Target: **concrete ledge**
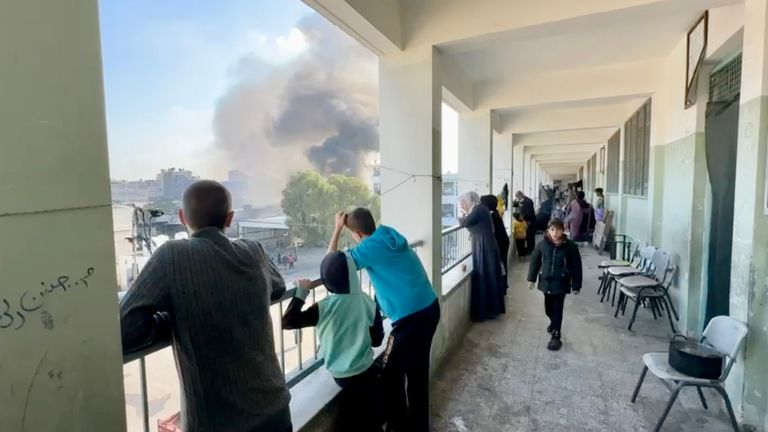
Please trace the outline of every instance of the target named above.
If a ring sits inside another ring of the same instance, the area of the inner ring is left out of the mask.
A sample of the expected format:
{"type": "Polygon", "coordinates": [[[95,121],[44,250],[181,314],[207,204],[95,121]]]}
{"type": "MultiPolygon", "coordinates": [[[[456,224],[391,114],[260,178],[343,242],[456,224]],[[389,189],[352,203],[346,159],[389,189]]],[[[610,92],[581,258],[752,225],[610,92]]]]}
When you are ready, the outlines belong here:
{"type": "Polygon", "coordinates": [[[470,255],[457,265],[442,276],[442,298],[445,299],[453,294],[457,288],[471,276],[472,270],[472,264],[471,255],[470,255]]]}

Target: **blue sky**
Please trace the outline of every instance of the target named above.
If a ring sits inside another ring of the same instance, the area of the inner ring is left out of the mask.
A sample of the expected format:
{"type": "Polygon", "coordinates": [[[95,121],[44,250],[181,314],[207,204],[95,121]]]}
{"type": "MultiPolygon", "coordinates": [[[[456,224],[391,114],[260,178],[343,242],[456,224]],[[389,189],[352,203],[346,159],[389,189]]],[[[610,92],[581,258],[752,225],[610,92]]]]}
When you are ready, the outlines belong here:
{"type": "Polygon", "coordinates": [[[277,65],[290,60],[306,48],[306,41],[294,27],[302,17],[315,12],[298,0],[162,0],[132,0],[128,1],[100,1],[100,11],[108,132],[112,177],[122,179],[150,178],[162,167],[181,166],[194,169],[203,176],[221,176],[205,159],[212,142],[211,122],[217,98],[226,91],[232,69],[238,60],[248,53],[257,55],[269,63],[277,65]]]}

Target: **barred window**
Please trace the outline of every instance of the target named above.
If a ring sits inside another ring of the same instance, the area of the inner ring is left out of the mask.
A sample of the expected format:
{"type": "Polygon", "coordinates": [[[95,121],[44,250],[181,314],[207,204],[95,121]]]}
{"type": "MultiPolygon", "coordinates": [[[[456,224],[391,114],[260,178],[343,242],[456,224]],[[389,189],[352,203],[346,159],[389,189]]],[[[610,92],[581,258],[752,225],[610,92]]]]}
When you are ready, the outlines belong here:
{"type": "Polygon", "coordinates": [[[612,137],[608,140],[607,149],[607,180],[606,188],[608,193],[618,193],[619,191],[620,152],[620,130],[617,130],[612,137]]]}
{"type": "Polygon", "coordinates": [[[649,98],[632,116],[625,124],[625,140],[624,147],[625,151],[624,166],[625,166],[623,188],[625,194],[640,196],[646,196],[648,190],[649,168],[650,136],[651,112],[651,101],[649,98]]]}

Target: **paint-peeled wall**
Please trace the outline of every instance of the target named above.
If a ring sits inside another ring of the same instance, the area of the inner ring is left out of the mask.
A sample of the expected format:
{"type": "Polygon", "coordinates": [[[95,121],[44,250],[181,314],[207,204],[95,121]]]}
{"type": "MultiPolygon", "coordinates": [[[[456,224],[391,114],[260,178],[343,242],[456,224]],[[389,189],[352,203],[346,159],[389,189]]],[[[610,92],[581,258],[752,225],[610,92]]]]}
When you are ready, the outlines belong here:
{"type": "Polygon", "coordinates": [[[663,175],[662,193],[660,202],[663,209],[657,246],[671,253],[678,271],[672,292],[681,314],[680,319],[683,330],[700,331],[701,278],[704,271],[701,260],[703,251],[702,236],[702,224],[704,213],[704,197],[700,189],[707,180],[706,176],[701,176],[701,170],[707,168],[703,165],[704,139],[703,134],[693,134],[663,146],[654,147],[657,160],[662,163],[663,175]]]}
{"type": "Polygon", "coordinates": [[[125,431],[122,357],[119,327],[107,151],[100,55],[97,1],[57,2],[27,0],[0,2],[0,166],[0,384],[0,430],[12,432],[125,431]]]}

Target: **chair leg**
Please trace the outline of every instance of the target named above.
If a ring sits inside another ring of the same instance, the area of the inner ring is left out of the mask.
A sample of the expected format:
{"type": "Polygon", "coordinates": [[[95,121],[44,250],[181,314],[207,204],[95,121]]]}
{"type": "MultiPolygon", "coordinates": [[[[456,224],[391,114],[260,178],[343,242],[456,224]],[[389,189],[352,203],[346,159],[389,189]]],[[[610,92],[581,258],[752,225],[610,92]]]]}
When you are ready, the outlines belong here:
{"type": "Polygon", "coordinates": [[[696,386],[697,392],[698,394],[703,407],[706,410],[708,410],[708,406],[704,395],[701,387],[700,386],[696,386]]]}
{"type": "MultiPolygon", "coordinates": [[[[673,334],[674,334],[678,333],[672,319],[672,312],[671,312],[669,307],[666,307],[666,313],[668,317],[669,323],[673,334]]],[[[668,302],[663,298],[661,298],[661,301],[665,304],[668,302]]]]}
{"type": "Polygon", "coordinates": [[[626,308],[630,299],[628,296],[624,295],[624,300],[621,306],[621,311],[622,315],[625,315],[626,313],[626,308]]]}
{"type": "Polygon", "coordinates": [[[613,288],[612,305],[613,307],[614,302],[616,299],[616,295],[619,288],[618,287],[618,283],[615,279],[614,281],[613,288]]]}
{"type": "Polygon", "coordinates": [[[679,321],[679,316],[674,306],[673,302],[670,297],[668,291],[665,296],[666,296],[666,300],[668,301],[669,306],[673,313],[676,321],[679,321]]]}
{"type": "Polygon", "coordinates": [[[619,296],[618,305],[616,305],[616,310],[614,316],[616,319],[618,316],[619,312],[621,308],[622,303],[624,300],[624,295],[623,293],[619,293],[619,296]]]}
{"type": "Polygon", "coordinates": [[[601,285],[602,286],[601,297],[600,301],[601,303],[605,301],[606,296],[609,290],[611,279],[610,275],[606,274],[603,281],[601,285]]]}
{"type": "Polygon", "coordinates": [[[656,305],[654,299],[650,298],[652,299],[647,299],[650,304],[650,306],[654,320],[657,320],[658,318],[657,312],[656,309],[656,305]]]}
{"type": "Polygon", "coordinates": [[[644,367],[638,382],[637,383],[631,399],[632,404],[633,402],[634,404],[636,400],[643,383],[648,371],[648,367],[644,365],[644,367]]]}
{"type": "Polygon", "coordinates": [[[606,271],[603,271],[603,274],[601,278],[600,276],[600,283],[597,291],[597,295],[601,295],[604,292],[607,280],[608,280],[608,276],[606,271]]]}
{"type": "Polygon", "coordinates": [[[730,420],[733,428],[735,432],[740,432],[739,426],[734,413],[730,399],[726,391],[719,385],[715,385],[711,387],[713,388],[723,397],[730,420]]]}
{"type": "Polygon", "coordinates": [[[681,390],[683,386],[682,384],[678,384],[674,390],[666,407],[653,432],[659,432],[661,429],[669,413],[681,390]]]}
{"type": "Polygon", "coordinates": [[[634,323],[635,322],[638,310],[641,303],[641,298],[637,298],[635,302],[635,306],[633,312],[628,328],[630,332],[634,323]]]}

